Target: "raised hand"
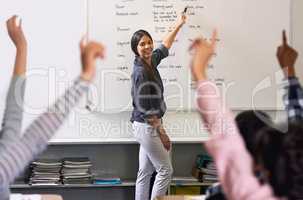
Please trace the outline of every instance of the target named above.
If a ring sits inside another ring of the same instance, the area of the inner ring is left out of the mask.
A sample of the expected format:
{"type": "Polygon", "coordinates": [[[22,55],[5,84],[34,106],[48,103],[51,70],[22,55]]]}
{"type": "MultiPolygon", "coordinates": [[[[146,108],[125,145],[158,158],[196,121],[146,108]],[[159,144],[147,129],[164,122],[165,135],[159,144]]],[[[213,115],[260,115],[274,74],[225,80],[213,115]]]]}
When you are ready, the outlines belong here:
{"type": "Polygon", "coordinates": [[[216,46],[217,35],[217,31],[215,29],[212,34],[212,37],[210,42],[209,42],[202,38],[199,38],[194,41],[190,47],[191,48],[189,49],[194,51],[194,53],[191,64],[191,66],[192,74],[196,81],[207,79],[206,70],[209,62],[212,56],[214,55],[216,46]]]}
{"type": "Polygon", "coordinates": [[[24,48],[28,47],[27,46],[27,42],[22,29],[22,23],[21,18],[19,21],[19,17],[16,15],[13,16],[7,20],[6,25],[7,23],[7,28],[9,36],[13,42],[17,49],[24,48]]]}
{"type": "Polygon", "coordinates": [[[16,54],[14,68],[14,72],[13,70],[14,75],[24,75],[26,71],[27,55],[27,42],[24,34],[22,28],[22,22],[17,15],[13,16],[7,20],[6,25],[7,23],[7,28],[8,34],[10,38],[14,44],[16,48],[16,54]]]}
{"type": "Polygon", "coordinates": [[[181,27],[186,23],[186,19],[187,19],[186,15],[183,11],[180,16],[178,18],[176,24],[177,27],[181,27]]]}
{"type": "Polygon", "coordinates": [[[298,55],[297,51],[290,46],[288,45],[287,38],[285,30],[284,30],[282,34],[282,45],[280,45],[277,49],[277,58],[279,62],[280,66],[284,71],[286,74],[287,72],[287,76],[291,76],[295,74],[294,66],[297,59],[298,55]]]}
{"type": "Polygon", "coordinates": [[[85,40],[87,39],[83,38],[80,42],[80,49],[81,55],[82,69],[81,78],[85,80],[90,81],[94,78],[96,71],[96,59],[99,58],[103,59],[104,58],[105,50],[104,46],[100,43],[99,43],[92,41],[86,42],[85,40]]]}

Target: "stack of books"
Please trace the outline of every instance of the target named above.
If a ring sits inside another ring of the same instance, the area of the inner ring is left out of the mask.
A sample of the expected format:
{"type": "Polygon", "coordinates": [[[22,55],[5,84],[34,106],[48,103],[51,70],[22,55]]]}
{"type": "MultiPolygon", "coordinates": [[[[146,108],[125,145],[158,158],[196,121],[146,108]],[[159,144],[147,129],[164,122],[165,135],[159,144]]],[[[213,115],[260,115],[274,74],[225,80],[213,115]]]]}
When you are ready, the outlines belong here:
{"type": "Polygon", "coordinates": [[[209,156],[205,154],[201,154],[197,156],[196,163],[195,167],[193,168],[192,175],[197,178],[200,182],[204,182],[212,184],[213,183],[218,182],[217,171],[215,164],[210,156],[209,156]]]}
{"type": "Polygon", "coordinates": [[[172,183],[175,183],[178,187],[180,184],[180,186],[188,184],[190,185],[194,183],[198,183],[198,179],[196,177],[192,176],[188,177],[190,176],[184,176],[186,177],[181,176],[177,176],[172,178],[172,183]]]}
{"type": "Polygon", "coordinates": [[[62,179],[63,184],[91,184],[92,182],[92,177],[91,170],[92,164],[88,157],[74,157],[72,158],[64,158],[63,161],[63,166],[61,171],[62,179]]]}
{"type": "Polygon", "coordinates": [[[205,166],[200,168],[200,169],[202,173],[202,182],[206,182],[213,183],[218,182],[217,171],[217,170],[213,161],[210,161],[206,163],[205,166]]]}
{"type": "Polygon", "coordinates": [[[55,185],[62,184],[60,180],[60,171],[62,167],[62,163],[60,160],[50,159],[40,159],[31,163],[30,166],[29,184],[32,185],[55,185]]]}

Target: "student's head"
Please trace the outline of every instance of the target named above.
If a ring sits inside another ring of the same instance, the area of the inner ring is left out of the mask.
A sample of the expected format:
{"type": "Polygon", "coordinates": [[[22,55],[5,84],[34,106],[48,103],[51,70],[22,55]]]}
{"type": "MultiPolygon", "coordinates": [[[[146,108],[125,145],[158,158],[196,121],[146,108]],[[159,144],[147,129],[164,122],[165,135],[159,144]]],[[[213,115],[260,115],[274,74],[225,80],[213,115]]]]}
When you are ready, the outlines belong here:
{"type": "Polygon", "coordinates": [[[263,169],[263,172],[267,172],[267,179],[274,191],[275,195],[282,197],[282,196],[286,196],[290,200],[299,199],[303,199],[303,130],[303,125],[298,123],[288,124],[288,129],[287,133],[283,133],[277,129],[270,127],[266,127],[260,130],[256,135],[255,145],[254,148],[254,152],[257,156],[257,163],[259,163],[263,169]]]}
{"type": "Polygon", "coordinates": [[[250,110],[239,113],[236,117],[236,122],[239,129],[239,131],[245,143],[247,149],[250,154],[255,158],[253,154],[253,148],[254,142],[256,135],[257,132],[261,129],[268,126],[268,123],[272,123],[270,116],[268,115],[264,112],[257,110],[250,110]]]}
{"type": "Polygon", "coordinates": [[[147,60],[151,58],[152,52],[154,47],[153,45],[153,41],[151,36],[147,31],[143,30],[137,30],[133,35],[131,39],[131,47],[136,56],[138,56],[144,60],[147,60]]]}

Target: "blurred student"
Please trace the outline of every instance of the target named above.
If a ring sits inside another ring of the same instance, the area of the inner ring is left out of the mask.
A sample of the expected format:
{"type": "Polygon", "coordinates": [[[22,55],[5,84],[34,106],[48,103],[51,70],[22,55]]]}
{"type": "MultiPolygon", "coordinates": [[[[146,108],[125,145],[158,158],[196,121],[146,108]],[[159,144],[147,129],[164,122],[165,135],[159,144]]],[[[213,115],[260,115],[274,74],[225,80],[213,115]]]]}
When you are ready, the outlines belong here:
{"type": "MultiPolygon", "coordinates": [[[[47,112],[42,114],[27,128],[22,136],[20,134],[22,118],[23,101],[25,81],[27,46],[26,40],[22,31],[22,26],[16,23],[16,16],[14,16],[7,21],[7,27],[9,35],[15,45],[17,50],[16,57],[15,66],[11,83],[7,96],[7,102],[2,125],[0,144],[0,200],[8,200],[10,196],[9,186],[14,180],[35,157],[46,149],[48,142],[63,123],[72,109],[76,106],[82,96],[87,93],[89,85],[95,74],[95,62],[97,58],[103,58],[104,54],[104,49],[101,44],[94,42],[90,42],[86,44],[81,40],[80,46],[82,66],[82,71],[79,77],[76,79],[71,87],[67,89],[63,96],[56,100],[53,106],[50,107],[47,112]]],[[[41,199],[48,199],[48,196],[42,196],[41,199]]]]}
{"type": "Polygon", "coordinates": [[[287,41],[287,37],[285,31],[283,31],[282,35],[283,41],[282,45],[277,48],[277,58],[282,69],[287,80],[287,84],[285,88],[286,90],[286,94],[284,99],[284,103],[286,107],[289,122],[292,122],[298,120],[302,120],[303,118],[303,91],[298,79],[296,76],[295,67],[295,65],[298,55],[297,51],[290,46],[289,45],[287,41]]]}
{"type": "MultiPolygon", "coordinates": [[[[198,98],[198,108],[202,118],[209,129],[211,136],[210,140],[205,143],[206,149],[214,159],[218,170],[218,176],[227,199],[234,200],[243,200],[252,199],[256,200],[271,199],[285,199],[285,197],[292,197],[289,199],[295,199],[293,196],[283,195],[276,197],[272,188],[269,183],[265,182],[261,184],[254,174],[253,169],[253,161],[246,148],[243,139],[240,134],[237,127],[232,114],[221,99],[219,91],[215,84],[207,80],[206,70],[208,63],[215,51],[217,33],[215,30],[210,43],[203,39],[198,39],[193,43],[192,48],[194,51],[192,66],[192,73],[198,82],[197,88],[198,98]]],[[[283,168],[280,172],[284,174],[287,170],[283,171],[283,168]]],[[[294,184],[291,189],[295,189],[294,184]]],[[[283,140],[283,147],[285,145],[283,140]]]]}
{"type": "MultiPolygon", "coordinates": [[[[266,164],[266,174],[270,173],[271,170],[276,171],[274,168],[279,165],[280,153],[281,145],[284,140],[284,133],[274,134],[256,134],[261,130],[267,127],[271,127],[273,123],[269,115],[262,111],[256,110],[248,110],[237,115],[235,120],[240,133],[244,140],[246,148],[252,157],[253,157],[254,169],[256,175],[260,181],[268,177],[259,171],[261,164],[266,164]],[[266,149],[263,147],[267,147],[265,152],[259,149],[266,149]]],[[[289,122],[293,122],[298,120],[302,120],[303,114],[302,104],[303,93],[301,85],[295,75],[295,70],[294,66],[299,53],[287,44],[287,39],[285,31],[282,32],[282,45],[277,48],[277,57],[281,67],[282,68],[287,79],[286,94],[283,99],[285,104],[289,122]]],[[[225,197],[220,184],[216,184],[215,186],[209,188],[208,193],[208,200],[224,200],[225,197]]],[[[276,192],[274,193],[281,193],[282,187],[275,189],[276,185],[281,174],[284,175],[279,171],[277,175],[271,175],[271,178],[268,180],[276,192]]]]}

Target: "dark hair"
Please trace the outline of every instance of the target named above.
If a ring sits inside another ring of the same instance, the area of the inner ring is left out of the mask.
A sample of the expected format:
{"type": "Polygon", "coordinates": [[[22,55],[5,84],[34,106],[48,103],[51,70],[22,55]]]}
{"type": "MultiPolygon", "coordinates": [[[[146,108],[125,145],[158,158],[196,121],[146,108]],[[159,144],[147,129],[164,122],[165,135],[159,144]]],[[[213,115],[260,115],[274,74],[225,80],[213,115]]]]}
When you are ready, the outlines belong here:
{"type": "Polygon", "coordinates": [[[139,61],[143,66],[145,70],[150,81],[155,80],[155,74],[153,69],[149,66],[148,65],[139,55],[137,48],[138,45],[143,36],[147,36],[148,37],[152,40],[152,38],[150,34],[147,31],[143,30],[137,30],[133,35],[131,39],[131,48],[134,53],[136,56],[135,60],[139,61]]]}
{"type": "Polygon", "coordinates": [[[152,40],[152,37],[151,36],[147,31],[143,30],[139,30],[137,31],[133,34],[133,35],[131,39],[131,48],[133,52],[134,52],[136,56],[139,56],[137,49],[137,47],[139,43],[139,42],[143,36],[147,36],[148,37],[152,40]]]}
{"type": "Polygon", "coordinates": [[[270,172],[269,182],[273,189],[276,196],[282,197],[286,197],[291,200],[303,199],[303,126],[298,123],[293,123],[288,125],[288,129],[287,133],[283,133],[275,128],[270,127],[266,127],[262,129],[258,132],[256,136],[254,152],[257,156],[258,162],[263,164],[261,165],[270,172]]]}
{"type": "Polygon", "coordinates": [[[268,124],[272,123],[272,121],[269,115],[262,111],[258,110],[247,110],[249,111],[244,111],[240,113],[236,116],[235,120],[239,129],[239,131],[245,143],[246,147],[248,151],[252,156],[255,160],[255,156],[253,153],[253,146],[255,142],[256,133],[261,129],[268,126],[268,124]]]}

